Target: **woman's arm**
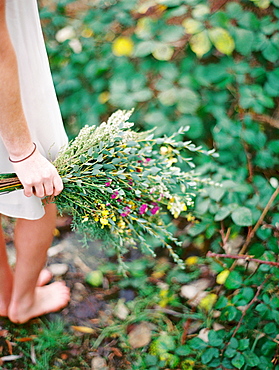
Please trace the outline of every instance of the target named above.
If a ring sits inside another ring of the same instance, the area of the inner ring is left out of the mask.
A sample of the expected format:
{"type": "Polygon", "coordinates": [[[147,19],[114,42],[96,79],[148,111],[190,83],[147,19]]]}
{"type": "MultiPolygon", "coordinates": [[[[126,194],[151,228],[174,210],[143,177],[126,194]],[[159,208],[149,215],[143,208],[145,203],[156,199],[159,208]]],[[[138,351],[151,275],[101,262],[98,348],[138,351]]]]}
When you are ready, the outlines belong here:
{"type": "MultiPolygon", "coordinates": [[[[6,23],[5,14],[5,0],[0,0],[0,135],[8,152],[11,159],[17,161],[26,157],[32,152],[34,147],[24,114],[21,101],[17,61],[16,56],[10,38],[6,23]]],[[[53,165],[36,150],[32,156],[25,160],[14,164],[14,168],[24,187],[25,196],[30,196],[34,194],[41,198],[47,195],[58,195],[63,189],[62,181],[53,165]]]]}

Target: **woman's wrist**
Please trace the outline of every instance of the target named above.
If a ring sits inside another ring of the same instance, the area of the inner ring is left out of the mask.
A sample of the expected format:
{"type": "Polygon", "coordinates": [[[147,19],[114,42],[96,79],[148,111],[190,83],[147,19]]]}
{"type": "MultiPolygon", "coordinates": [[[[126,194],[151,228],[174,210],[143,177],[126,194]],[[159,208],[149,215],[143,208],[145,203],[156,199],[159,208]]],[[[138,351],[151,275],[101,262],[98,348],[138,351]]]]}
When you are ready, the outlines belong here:
{"type": "Polygon", "coordinates": [[[33,147],[31,151],[29,151],[29,154],[25,155],[27,154],[20,156],[22,157],[18,156],[21,158],[15,157],[13,157],[9,156],[9,158],[10,162],[15,163],[23,162],[24,161],[32,156],[35,152],[37,147],[35,143],[33,141],[33,147]]]}

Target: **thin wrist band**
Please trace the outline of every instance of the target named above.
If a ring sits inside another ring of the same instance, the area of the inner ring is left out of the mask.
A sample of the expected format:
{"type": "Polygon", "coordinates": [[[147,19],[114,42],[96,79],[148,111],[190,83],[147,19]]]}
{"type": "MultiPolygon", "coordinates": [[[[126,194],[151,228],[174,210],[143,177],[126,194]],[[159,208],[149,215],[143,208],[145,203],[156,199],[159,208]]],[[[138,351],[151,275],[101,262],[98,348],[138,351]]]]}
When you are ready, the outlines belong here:
{"type": "Polygon", "coordinates": [[[12,160],[9,156],[9,161],[13,163],[18,163],[24,161],[33,155],[36,150],[37,147],[35,143],[33,141],[34,147],[33,151],[29,154],[29,155],[22,159],[18,160],[12,160]]]}

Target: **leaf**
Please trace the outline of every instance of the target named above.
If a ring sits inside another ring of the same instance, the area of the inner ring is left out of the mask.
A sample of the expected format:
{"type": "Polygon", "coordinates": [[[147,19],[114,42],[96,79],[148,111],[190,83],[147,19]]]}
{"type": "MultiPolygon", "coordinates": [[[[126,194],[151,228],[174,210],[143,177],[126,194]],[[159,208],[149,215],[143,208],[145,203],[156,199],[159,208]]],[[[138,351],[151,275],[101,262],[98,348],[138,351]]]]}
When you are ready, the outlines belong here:
{"type": "Polygon", "coordinates": [[[219,347],[223,344],[223,340],[219,337],[216,331],[212,330],[210,330],[208,334],[209,345],[215,347],[219,347]]]}
{"type": "Polygon", "coordinates": [[[155,41],[151,41],[144,41],[137,44],[135,50],[134,55],[137,57],[144,57],[150,54],[156,49],[157,44],[155,41]]]}
{"type": "Polygon", "coordinates": [[[95,333],[95,330],[92,328],[84,326],[71,326],[72,329],[79,332],[84,333],[92,334],[95,333]]]}
{"type": "Polygon", "coordinates": [[[218,51],[219,51],[224,54],[229,55],[234,51],[235,45],[234,41],[230,34],[229,35],[228,31],[220,27],[216,27],[209,30],[209,36],[212,42],[218,51]]]}
{"type": "Polygon", "coordinates": [[[251,226],[253,223],[253,219],[251,210],[246,207],[240,207],[238,208],[232,212],[232,219],[235,224],[239,226],[251,226]]]}
{"type": "Polygon", "coordinates": [[[216,280],[217,283],[222,285],[223,284],[225,283],[230,273],[231,272],[227,269],[226,269],[222,271],[217,275],[216,280]]]}
{"type": "Polygon", "coordinates": [[[191,48],[194,53],[200,58],[208,52],[211,48],[211,44],[210,40],[208,36],[208,32],[204,30],[204,31],[198,33],[192,36],[189,42],[191,48]]]}
{"type": "Polygon", "coordinates": [[[234,27],[236,49],[240,54],[244,55],[248,55],[251,53],[253,44],[254,42],[254,34],[252,31],[241,28],[234,27]]]}
{"type": "Polygon", "coordinates": [[[260,364],[260,360],[257,355],[253,352],[249,350],[243,353],[245,360],[248,366],[254,367],[260,364]]]}
{"type": "Polygon", "coordinates": [[[199,21],[190,18],[186,18],[182,23],[182,25],[185,29],[188,34],[195,34],[200,32],[204,29],[203,24],[199,21]]]}
{"type": "Polygon", "coordinates": [[[226,206],[222,206],[224,207],[219,208],[216,214],[215,213],[214,221],[220,221],[226,218],[226,217],[230,215],[231,211],[230,207],[226,206]]]}
{"type": "Polygon", "coordinates": [[[231,271],[224,284],[226,288],[231,289],[236,289],[242,286],[242,276],[239,272],[234,270],[235,271],[231,271]]]}
{"type": "Polygon", "coordinates": [[[202,298],[199,304],[199,307],[202,309],[207,310],[205,311],[210,311],[216,302],[218,298],[217,294],[213,293],[211,293],[202,298]]]}
{"type": "Polygon", "coordinates": [[[201,357],[202,363],[205,364],[210,363],[213,358],[218,358],[219,356],[219,350],[216,348],[209,348],[205,350],[201,357]]]}
{"type": "Polygon", "coordinates": [[[231,361],[232,365],[236,367],[238,369],[242,368],[243,364],[244,366],[245,361],[244,357],[241,353],[237,353],[237,354],[231,361]]]}
{"type": "Polygon", "coordinates": [[[157,46],[152,53],[153,57],[158,60],[165,61],[167,61],[171,59],[173,55],[174,51],[173,47],[170,46],[166,44],[158,44],[157,46]]]}

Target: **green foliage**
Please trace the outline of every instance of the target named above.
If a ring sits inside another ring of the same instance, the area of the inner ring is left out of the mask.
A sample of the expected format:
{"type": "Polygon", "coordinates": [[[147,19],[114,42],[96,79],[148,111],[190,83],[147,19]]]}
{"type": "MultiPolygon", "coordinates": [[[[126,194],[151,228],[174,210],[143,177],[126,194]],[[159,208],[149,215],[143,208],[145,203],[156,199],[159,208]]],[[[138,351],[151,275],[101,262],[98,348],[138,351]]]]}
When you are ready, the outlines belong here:
{"type": "Polygon", "coordinates": [[[59,354],[64,350],[68,349],[69,343],[76,340],[76,338],[65,332],[64,323],[60,320],[56,320],[56,321],[44,323],[40,325],[32,325],[11,327],[8,329],[12,332],[13,336],[17,336],[17,338],[23,338],[22,342],[17,339],[15,349],[15,353],[21,354],[20,359],[16,361],[16,367],[13,361],[5,363],[5,369],[14,369],[18,367],[35,370],[48,370],[56,368],[53,364],[57,361],[57,356],[59,361],[59,354]]]}
{"type": "MultiPolygon", "coordinates": [[[[186,228],[178,231],[183,244],[198,246],[201,254],[210,250],[237,254],[266,207],[270,198],[278,186],[277,173],[279,146],[278,136],[279,56],[279,0],[254,0],[228,1],[224,4],[202,0],[164,0],[139,3],[135,0],[101,1],[84,12],[70,13],[69,8],[70,1],[58,1],[55,16],[46,7],[41,10],[45,35],[55,83],[64,119],[69,135],[74,136],[84,124],[95,124],[118,108],[127,109],[135,107],[134,121],[144,123],[142,128],[149,129],[158,126],[159,133],[173,133],[181,126],[190,125],[185,137],[205,147],[216,147],[220,158],[195,158],[200,173],[222,184],[221,188],[206,187],[197,197],[195,213],[188,219],[186,228]],[[58,31],[70,26],[70,36],[58,39],[58,31]]],[[[181,350],[177,333],[175,338],[177,350],[167,353],[180,357],[180,368],[189,370],[199,368],[273,369],[276,362],[275,333],[272,328],[278,332],[278,305],[277,298],[278,270],[270,265],[257,265],[250,269],[252,263],[237,266],[222,287],[215,309],[221,314],[218,318],[204,316],[204,321],[211,334],[214,320],[226,328],[209,335],[210,341],[206,343],[193,337],[181,350]],[[245,313],[240,328],[234,333],[245,306],[249,305],[261,284],[262,288],[257,298],[245,313]]],[[[263,260],[277,261],[279,210],[275,199],[248,245],[247,254],[263,260]]],[[[138,360],[136,369],[158,369],[173,366],[148,352],[138,360]]],[[[189,281],[188,275],[176,270],[169,273],[176,281],[172,289],[189,281]]],[[[227,258],[212,265],[217,273],[232,266],[232,260],[227,258]]],[[[144,283],[146,295],[150,296],[152,289],[144,283]]],[[[136,288],[139,277],[132,277],[131,282],[136,288]]]]}

